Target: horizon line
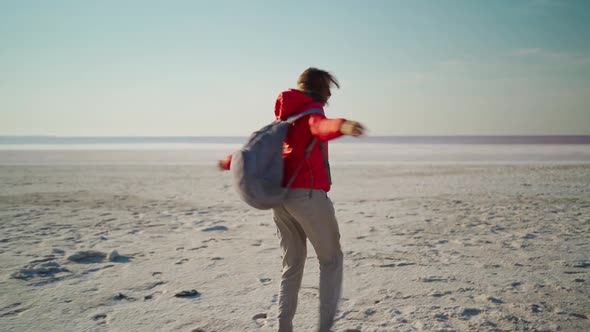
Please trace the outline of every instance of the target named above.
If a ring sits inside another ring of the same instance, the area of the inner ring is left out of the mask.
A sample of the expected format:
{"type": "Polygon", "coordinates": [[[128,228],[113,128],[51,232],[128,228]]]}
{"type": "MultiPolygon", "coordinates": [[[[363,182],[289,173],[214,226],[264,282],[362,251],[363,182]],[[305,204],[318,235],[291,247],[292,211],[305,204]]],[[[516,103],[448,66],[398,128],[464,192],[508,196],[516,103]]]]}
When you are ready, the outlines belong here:
{"type": "MultiPolygon", "coordinates": [[[[249,137],[249,135],[245,136],[233,135],[157,135],[0,135],[0,138],[240,138],[249,137]]],[[[381,138],[398,137],[402,138],[411,137],[590,137],[590,134],[486,134],[482,135],[468,134],[436,135],[424,135],[418,134],[416,135],[366,135],[363,137],[376,137],[381,138]]]]}

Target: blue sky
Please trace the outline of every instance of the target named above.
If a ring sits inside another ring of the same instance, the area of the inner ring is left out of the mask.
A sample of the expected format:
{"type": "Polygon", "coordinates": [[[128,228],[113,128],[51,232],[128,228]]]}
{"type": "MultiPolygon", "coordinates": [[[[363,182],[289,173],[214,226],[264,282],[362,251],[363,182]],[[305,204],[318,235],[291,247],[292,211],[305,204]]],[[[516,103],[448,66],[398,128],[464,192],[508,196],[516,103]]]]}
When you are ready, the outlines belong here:
{"type": "Polygon", "coordinates": [[[273,119],[274,100],[279,92],[295,86],[297,75],[310,65],[332,71],[342,83],[342,89],[334,91],[327,115],[358,120],[365,124],[373,135],[492,135],[529,134],[590,134],[590,2],[545,0],[481,1],[403,1],[389,0],[345,1],[84,1],[0,1],[0,135],[133,136],[244,136],[273,119]]]}

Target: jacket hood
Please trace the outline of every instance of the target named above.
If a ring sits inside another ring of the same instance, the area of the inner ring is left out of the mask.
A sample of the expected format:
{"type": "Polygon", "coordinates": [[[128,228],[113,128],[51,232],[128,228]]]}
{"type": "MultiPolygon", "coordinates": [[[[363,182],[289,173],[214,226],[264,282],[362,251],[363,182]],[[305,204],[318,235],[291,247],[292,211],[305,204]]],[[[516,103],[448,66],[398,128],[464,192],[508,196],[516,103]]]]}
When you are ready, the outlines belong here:
{"type": "Polygon", "coordinates": [[[312,108],[319,108],[323,110],[323,105],[312,98],[303,92],[293,89],[291,89],[280,93],[277,98],[275,105],[275,116],[280,119],[284,120],[290,116],[297,114],[312,108]]]}

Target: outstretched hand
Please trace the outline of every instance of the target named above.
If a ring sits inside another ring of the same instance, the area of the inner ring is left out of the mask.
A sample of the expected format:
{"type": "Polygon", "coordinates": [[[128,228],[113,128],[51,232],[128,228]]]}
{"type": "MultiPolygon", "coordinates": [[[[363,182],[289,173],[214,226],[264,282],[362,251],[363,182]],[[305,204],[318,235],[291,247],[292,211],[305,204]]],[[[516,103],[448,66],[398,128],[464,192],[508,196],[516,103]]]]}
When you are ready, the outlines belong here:
{"type": "Polygon", "coordinates": [[[219,171],[224,171],[228,170],[227,163],[228,165],[228,161],[225,159],[221,160],[219,160],[217,166],[219,171]]]}
{"type": "Polygon", "coordinates": [[[340,132],[344,135],[352,136],[354,137],[358,137],[364,135],[366,130],[363,125],[356,121],[353,121],[345,120],[340,127],[340,132]]]}

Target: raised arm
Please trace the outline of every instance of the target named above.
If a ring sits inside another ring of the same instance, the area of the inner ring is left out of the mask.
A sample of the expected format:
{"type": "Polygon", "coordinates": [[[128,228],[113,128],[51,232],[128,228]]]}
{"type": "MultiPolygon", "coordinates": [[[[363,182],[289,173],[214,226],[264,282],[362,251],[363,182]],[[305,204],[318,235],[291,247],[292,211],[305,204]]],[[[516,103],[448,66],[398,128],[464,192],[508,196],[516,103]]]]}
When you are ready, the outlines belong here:
{"type": "Polygon", "coordinates": [[[326,118],[325,116],[318,114],[312,114],[309,118],[309,125],[312,135],[316,138],[321,141],[328,141],[342,136],[343,134],[340,130],[341,126],[346,120],[341,118],[333,119],[326,118]]]}
{"type": "Polygon", "coordinates": [[[309,119],[309,124],[312,135],[320,141],[327,141],[346,135],[357,137],[363,135],[365,131],[364,127],[359,123],[355,121],[350,121],[342,118],[332,119],[326,118],[325,116],[317,114],[312,114],[309,119]]]}

